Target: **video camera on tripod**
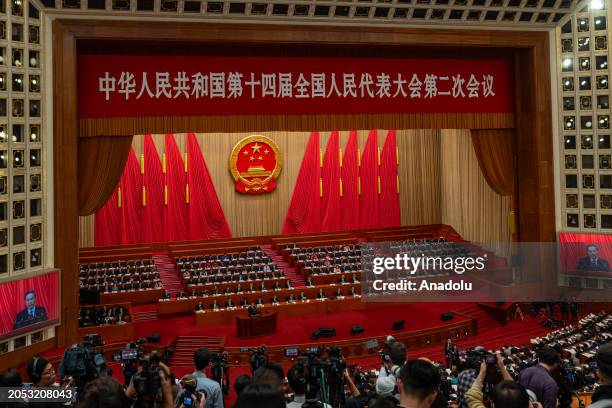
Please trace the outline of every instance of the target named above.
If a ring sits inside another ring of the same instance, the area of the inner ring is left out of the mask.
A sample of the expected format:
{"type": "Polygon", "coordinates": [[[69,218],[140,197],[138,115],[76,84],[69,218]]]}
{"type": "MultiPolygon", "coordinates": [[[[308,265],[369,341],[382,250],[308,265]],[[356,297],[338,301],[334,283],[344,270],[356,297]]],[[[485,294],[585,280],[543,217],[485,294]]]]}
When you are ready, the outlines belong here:
{"type": "Polygon", "coordinates": [[[319,348],[308,351],[298,358],[297,363],[306,384],[305,391],[305,395],[306,401],[302,407],[305,408],[322,408],[324,402],[333,406],[339,406],[342,399],[344,387],[344,371],[347,366],[345,361],[342,356],[340,348],[333,346],[327,349],[319,348]]]}
{"type": "Polygon", "coordinates": [[[221,386],[223,395],[228,395],[230,387],[229,378],[229,374],[228,353],[223,351],[218,352],[220,353],[212,353],[211,358],[211,377],[214,381],[218,382],[221,386]]]}
{"type": "Polygon", "coordinates": [[[268,364],[269,360],[267,354],[267,345],[262,345],[260,346],[249,350],[251,354],[250,359],[251,368],[253,373],[259,368],[264,366],[268,364]]]}
{"type": "Polygon", "coordinates": [[[137,340],[139,341],[127,343],[125,347],[117,354],[113,355],[113,360],[122,364],[125,383],[126,386],[128,386],[131,380],[132,376],[136,373],[138,366],[138,362],[142,355],[140,347],[145,341],[137,340]]]}

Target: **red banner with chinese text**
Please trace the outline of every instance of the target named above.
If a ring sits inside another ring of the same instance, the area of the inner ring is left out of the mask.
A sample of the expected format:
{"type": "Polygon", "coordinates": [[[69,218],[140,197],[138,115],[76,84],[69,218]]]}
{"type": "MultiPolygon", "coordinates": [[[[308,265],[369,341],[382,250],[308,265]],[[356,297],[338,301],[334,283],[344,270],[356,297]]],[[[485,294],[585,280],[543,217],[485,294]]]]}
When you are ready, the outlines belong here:
{"type": "Polygon", "coordinates": [[[246,115],[251,114],[333,114],[424,113],[509,113],[514,111],[513,69],[512,60],[453,59],[423,59],[263,57],[81,55],[78,59],[78,85],[79,117],[85,118],[152,116],[246,115]]]}

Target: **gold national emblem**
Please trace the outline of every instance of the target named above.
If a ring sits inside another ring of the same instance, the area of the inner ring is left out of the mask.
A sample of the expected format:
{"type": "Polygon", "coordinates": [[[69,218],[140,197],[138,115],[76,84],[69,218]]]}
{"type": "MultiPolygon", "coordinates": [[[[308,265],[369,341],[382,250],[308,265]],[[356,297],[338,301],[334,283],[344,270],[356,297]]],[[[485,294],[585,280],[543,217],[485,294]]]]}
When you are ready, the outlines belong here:
{"type": "Polygon", "coordinates": [[[233,148],[229,160],[230,171],[235,181],[235,188],[238,192],[250,194],[266,193],[272,191],[276,188],[276,179],[281,171],[282,163],[282,159],[278,147],[274,141],[267,137],[258,135],[253,135],[240,140],[233,148]]]}

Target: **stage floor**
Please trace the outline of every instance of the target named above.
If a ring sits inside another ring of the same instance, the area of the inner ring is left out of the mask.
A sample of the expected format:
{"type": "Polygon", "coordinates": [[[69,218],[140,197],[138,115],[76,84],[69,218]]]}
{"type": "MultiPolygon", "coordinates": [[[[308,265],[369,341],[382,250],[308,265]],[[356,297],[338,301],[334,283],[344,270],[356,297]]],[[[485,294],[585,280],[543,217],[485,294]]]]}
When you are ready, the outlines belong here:
{"type": "MultiPolygon", "coordinates": [[[[455,315],[451,322],[440,322],[440,313],[460,309],[466,304],[462,303],[412,303],[399,306],[380,307],[355,311],[339,312],[333,314],[312,316],[279,318],[277,331],[273,334],[252,339],[243,340],[237,338],[235,321],[203,328],[194,326],[194,315],[160,319],[136,323],[136,333],[138,337],[143,337],[150,333],[159,333],[163,344],[174,337],[189,335],[212,336],[226,336],[226,347],[250,347],[265,344],[269,346],[278,345],[287,345],[305,343],[317,343],[309,338],[315,329],[322,327],[336,328],[336,336],[331,340],[341,340],[352,339],[361,337],[366,338],[393,334],[392,325],[394,321],[405,320],[405,327],[401,332],[413,331],[437,327],[467,320],[464,316],[455,315]],[[365,333],[359,336],[351,336],[350,331],[351,327],[357,325],[365,328],[365,333]]],[[[320,341],[330,342],[329,338],[320,341]]]]}

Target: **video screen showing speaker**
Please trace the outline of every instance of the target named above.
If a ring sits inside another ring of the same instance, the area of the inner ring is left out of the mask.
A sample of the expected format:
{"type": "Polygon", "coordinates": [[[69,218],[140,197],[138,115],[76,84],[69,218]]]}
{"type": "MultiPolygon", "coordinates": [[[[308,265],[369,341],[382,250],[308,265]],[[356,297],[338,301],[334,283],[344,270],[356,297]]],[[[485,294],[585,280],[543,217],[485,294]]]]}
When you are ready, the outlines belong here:
{"type": "Polygon", "coordinates": [[[0,340],[49,326],[59,324],[60,306],[59,279],[59,272],[55,271],[44,275],[0,284],[0,340]]]}
{"type": "Polygon", "coordinates": [[[563,233],[559,235],[560,247],[560,266],[562,271],[576,272],[580,274],[596,272],[601,273],[612,272],[612,240],[610,235],[596,234],[583,234],[563,233]]]}

